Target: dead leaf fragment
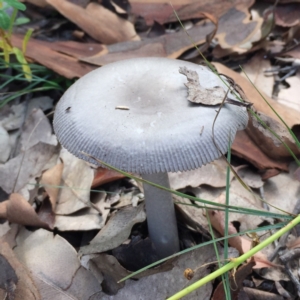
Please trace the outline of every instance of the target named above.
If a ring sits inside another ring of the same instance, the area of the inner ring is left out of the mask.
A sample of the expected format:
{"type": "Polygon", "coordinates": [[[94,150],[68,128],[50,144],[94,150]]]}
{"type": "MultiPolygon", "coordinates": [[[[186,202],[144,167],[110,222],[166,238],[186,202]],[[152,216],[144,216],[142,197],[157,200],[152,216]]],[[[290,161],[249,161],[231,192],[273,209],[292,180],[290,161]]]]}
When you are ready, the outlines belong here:
{"type": "MultiPolygon", "coordinates": [[[[255,109],[267,115],[272,118],[277,120],[277,116],[275,114],[262,97],[256,90],[250,82],[240,74],[234,71],[219,63],[213,63],[219,73],[224,74],[228,76],[234,80],[234,82],[240,86],[244,92],[247,98],[250,102],[254,104],[255,109]]],[[[300,123],[299,112],[291,108],[285,106],[270,98],[262,93],[266,100],[270,103],[272,107],[282,118],[288,125],[291,129],[295,125],[300,123]]]]}
{"type": "Polygon", "coordinates": [[[90,243],[90,245],[82,247],[80,251],[83,254],[88,254],[102,252],[115,248],[121,244],[129,237],[131,229],[134,224],[139,223],[145,221],[146,217],[143,204],[136,207],[127,207],[120,210],[114,214],[103,228],[95,237],[90,243]]]}
{"type": "MultiPolygon", "coordinates": [[[[254,260],[250,260],[249,262],[239,267],[237,271],[235,272],[231,272],[229,280],[231,280],[229,284],[231,288],[230,290],[232,299],[239,299],[238,296],[241,290],[243,290],[243,282],[246,278],[246,277],[252,273],[252,269],[255,264],[254,260]]],[[[220,282],[217,287],[213,295],[212,300],[219,300],[226,299],[223,282],[220,282]]]]}
{"type": "Polygon", "coordinates": [[[132,24],[128,21],[121,18],[109,10],[96,3],[92,2],[85,9],[66,0],[47,0],[47,2],[57,9],[60,13],[83,29],[87,33],[96,40],[104,44],[111,44],[131,40],[137,40],[141,39],[137,35],[132,24]]]}
{"type": "Polygon", "coordinates": [[[10,222],[24,225],[48,228],[49,226],[39,218],[32,206],[19,194],[15,193],[12,193],[9,198],[9,200],[4,201],[0,203],[0,218],[6,219],[10,222]]]}
{"type": "Polygon", "coordinates": [[[52,211],[54,211],[56,206],[57,199],[59,191],[59,186],[61,181],[64,165],[63,163],[60,163],[44,172],[40,181],[47,193],[49,197],[52,211]]]}
{"type": "Polygon", "coordinates": [[[218,86],[215,87],[210,89],[202,87],[200,82],[199,79],[198,73],[195,71],[187,69],[187,67],[180,67],[179,69],[179,73],[184,75],[187,77],[188,83],[185,83],[185,85],[188,89],[188,95],[187,99],[190,101],[194,103],[198,103],[206,105],[217,105],[222,103],[226,94],[225,90],[222,87],[218,86]]]}
{"type": "Polygon", "coordinates": [[[22,151],[25,151],[40,142],[56,146],[57,144],[57,140],[56,136],[52,134],[52,128],[48,119],[45,115],[41,109],[34,109],[28,117],[23,127],[23,131],[21,137],[22,151]]]}
{"type": "MultiPolygon", "coordinates": [[[[197,187],[204,184],[218,188],[226,186],[226,181],[227,165],[224,159],[222,158],[205,165],[200,168],[194,170],[182,172],[175,172],[177,173],[172,172],[168,174],[171,188],[176,190],[184,188],[188,186],[197,187]]],[[[234,175],[231,171],[230,176],[230,182],[234,175]]]]}
{"type": "Polygon", "coordinates": [[[77,158],[66,150],[67,149],[62,149],[61,154],[61,158],[64,164],[64,169],[63,169],[61,186],[57,200],[56,214],[71,214],[81,209],[85,208],[90,207],[90,190],[91,186],[94,176],[94,171],[89,165],[89,164],[82,160],[77,158]]]}
{"type": "MultiPolygon", "coordinates": [[[[166,299],[185,287],[195,282],[206,275],[210,272],[208,268],[201,268],[202,265],[215,261],[215,254],[211,245],[181,255],[172,262],[173,267],[170,271],[161,270],[162,264],[158,269],[154,268],[147,270],[148,274],[144,272],[138,275],[139,280],[127,280],[124,287],[120,289],[124,283],[119,284],[116,282],[129,273],[118,263],[118,262],[113,256],[102,254],[93,258],[94,272],[98,271],[99,273],[103,274],[104,278],[102,285],[106,287],[111,292],[115,291],[114,300],[135,299],[151,300],[154,299],[166,299]],[[183,276],[183,272],[187,268],[197,269],[194,277],[189,281],[183,276]]],[[[212,282],[209,283],[191,293],[185,299],[209,299],[212,291],[212,282]]],[[[236,256],[236,250],[230,248],[229,256],[236,256]]],[[[222,250],[219,249],[221,255],[222,250]]]]}
{"type": "Polygon", "coordinates": [[[243,65],[243,71],[241,74],[245,79],[248,76],[251,81],[258,89],[258,90],[262,91],[267,95],[270,97],[272,96],[273,85],[274,83],[274,79],[273,75],[267,76],[264,73],[265,70],[271,68],[271,65],[269,60],[264,57],[265,54],[262,52],[258,52],[249,60],[244,64],[243,65]]]}
{"type": "Polygon", "coordinates": [[[8,245],[9,244],[1,242],[0,251],[0,263],[1,267],[0,278],[0,293],[1,299],[13,299],[20,300],[18,299],[38,300],[42,299],[38,290],[35,285],[33,281],[30,273],[18,260],[14,253],[8,245]],[[6,288],[7,295],[3,295],[1,289],[5,290],[6,288]]]}
{"type": "MultiPolygon", "coordinates": [[[[248,125],[246,129],[247,134],[249,135],[260,148],[265,153],[271,158],[278,159],[290,156],[290,153],[286,148],[282,142],[278,140],[276,136],[261,124],[259,120],[254,116],[250,114],[248,125]]],[[[261,112],[256,112],[257,116],[274,132],[275,132],[284,143],[286,143],[295,154],[299,153],[299,150],[296,145],[292,137],[287,129],[280,123],[274,119],[265,114],[261,112]]]]}
{"type": "Polygon", "coordinates": [[[57,234],[55,235],[51,232],[42,229],[32,232],[23,229],[19,234],[17,238],[17,246],[14,251],[19,260],[30,270],[32,274],[43,278],[59,288],[66,290],[71,285],[73,277],[78,269],[80,268],[80,263],[75,250],[67,241],[57,234]]]}
{"type": "MultiPolygon", "coordinates": [[[[59,43],[52,43],[31,38],[29,41],[27,46],[26,57],[28,57],[32,60],[41,64],[61,75],[67,78],[71,79],[80,77],[95,69],[95,67],[91,65],[78,61],[72,50],[71,44],[69,49],[72,53],[63,54],[67,51],[61,51],[55,49],[59,47],[54,47],[59,43]]],[[[24,37],[19,35],[12,35],[12,42],[15,47],[22,48],[22,42],[24,39],[24,37]]],[[[96,49],[103,48],[100,44],[96,49]]],[[[76,43],[76,45],[80,45],[82,43],[76,43]]],[[[87,50],[87,53],[92,52],[87,50]]],[[[66,46],[64,49],[67,49],[67,44],[66,46]]],[[[90,48],[95,48],[94,46],[90,48]]]]}
{"type": "Polygon", "coordinates": [[[39,142],[39,143],[29,149],[24,153],[19,154],[18,156],[10,160],[6,163],[0,166],[0,186],[5,192],[9,194],[13,192],[18,192],[27,185],[30,181],[32,179],[39,176],[45,166],[49,161],[53,155],[57,154],[57,147],[47,144],[39,142]]]}

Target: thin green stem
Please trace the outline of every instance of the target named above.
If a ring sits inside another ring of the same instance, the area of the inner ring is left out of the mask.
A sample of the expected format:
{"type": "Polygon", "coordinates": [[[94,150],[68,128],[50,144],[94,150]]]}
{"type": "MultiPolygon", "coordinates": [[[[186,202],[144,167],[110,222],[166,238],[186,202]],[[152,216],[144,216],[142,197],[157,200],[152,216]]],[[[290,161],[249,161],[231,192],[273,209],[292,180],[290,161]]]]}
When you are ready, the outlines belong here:
{"type": "Polygon", "coordinates": [[[264,248],[278,239],[284,234],[290,230],[300,222],[300,215],[299,215],[284,227],[268,238],[250,250],[246,253],[237,258],[233,259],[227,264],[221,268],[210,274],[184,289],[172,296],[166,300],[176,300],[181,298],[185,296],[204,285],[225,273],[233,269],[236,269],[238,266],[264,248]]]}

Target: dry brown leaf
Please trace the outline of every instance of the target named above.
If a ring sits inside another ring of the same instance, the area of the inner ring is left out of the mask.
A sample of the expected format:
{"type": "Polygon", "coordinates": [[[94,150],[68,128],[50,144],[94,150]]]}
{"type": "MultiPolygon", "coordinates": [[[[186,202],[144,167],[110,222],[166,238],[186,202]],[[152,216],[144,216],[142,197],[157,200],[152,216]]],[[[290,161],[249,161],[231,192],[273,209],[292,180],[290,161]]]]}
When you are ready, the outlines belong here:
{"type": "MultiPolygon", "coordinates": [[[[256,117],[249,114],[249,121],[246,130],[247,133],[250,137],[260,148],[263,152],[271,158],[276,159],[281,159],[285,157],[290,157],[290,152],[286,148],[283,143],[276,138],[272,132],[271,132],[262,125],[256,117]]],[[[261,112],[256,112],[257,116],[274,132],[280,137],[280,138],[292,151],[295,154],[299,153],[299,150],[292,137],[286,127],[274,119],[268,116],[261,112]]]]}
{"type": "Polygon", "coordinates": [[[58,195],[60,190],[59,186],[60,186],[62,176],[63,168],[63,164],[59,163],[51,168],[44,172],[40,181],[40,183],[44,188],[49,197],[44,199],[42,204],[39,210],[38,214],[41,220],[45,221],[52,228],[54,228],[55,217],[54,214],[56,206],[58,195]]]}
{"type": "Polygon", "coordinates": [[[19,260],[29,269],[33,279],[41,294],[43,300],[60,299],[66,300],[69,299],[90,299],[91,296],[99,292],[101,288],[93,275],[82,268],[75,249],[64,239],[57,234],[55,235],[51,232],[42,229],[32,232],[23,229],[18,236],[17,241],[18,246],[14,250],[15,253],[19,260]]]}
{"type": "Polygon", "coordinates": [[[30,272],[19,262],[14,253],[8,245],[7,243],[0,242],[0,263],[1,267],[0,278],[0,295],[1,299],[14,299],[18,300],[22,299],[31,300],[42,300],[41,296],[32,279],[30,272]],[[6,295],[2,293],[1,289],[6,290],[7,294],[6,295]]]}
{"type": "MultiPolygon", "coordinates": [[[[139,280],[127,280],[123,288],[124,283],[117,284],[117,281],[130,273],[124,269],[113,256],[102,254],[93,257],[92,260],[94,271],[104,275],[104,280],[101,286],[106,286],[109,291],[114,294],[114,300],[124,300],[132,297],[127,295],[133,295],[138,299],[148,300],[157,299],[166,299],[185,287],[195,282],[206,275],[210,272],[207,266],[200,267],[216,260],[213,246],[209,245],[204,248],[200,248],[181,255],[172,262],[173,266],[172,270],[167,271],[162,269],[163,265],[157,269],[153,268],[144,273],[138,274],[139,280]],[[189,282],[184,276],[184,270],[187,268],[196,269],[194,277],[189,282]]],[[[212,291],[212,282],[209,283],[188,295],[187,299],[209,299],[212,291]]],[[[236,250],[230,248],[229,253],[229,257],[236,257],[236,250]]],[[[222,249],[218,249],[221,256],[222,254],[222,249]]]]}
{"type": "Polygon", "coordinates": [[[300,89],[300,72],[296,72],[298,73],[296,75],[286,79],[285,81],[290,85],[290,87],[285,89],[281,89],[278,96],[278,102],[286,106],[298,111],[300,114],[300,103],[299,99],[300,89]]]}
{"type": "MultiPolygon", "coordinates": [[[[250,260],[249,262],[239,267],[237,271],[231,272],[229,279],[230,280],[229,284],[231,288],[230,290],[231,292],[231,298],[234,299],[239,299],[238,296],[240,292],[243,288],[243,282],[246,278],[248,276],[252,273],[252,269],[255,264],[254,260],[250,260]]],[[[221,300],[226,299],[223,282],[220,282],[215,290],[213,294],[212,300],[221,300]]]]}
{"type": "MultiPolygon", "coordinates": [[[[193,44],[199,45],[204,44],[214,31],[216,27],[213,22],[201,22],[186,31],[183,30],[170,34],[163,35],[159,37],[150,39],[145,39],[142,41],[119,43],[107,46],[104,50],[93,56],[82,58],[83,61],[98,65],[104,65],[112,62],[129,58],[153,56],[158,57],[163,57],[176,58],[178,57],[187,50],[193,48],[193,44]],[[191,43],[190,36],[191,36],[194,43],[191,43]],[[189,36],[185,33],[187,32],[189,36]]],[[[235,10],[237,9],[232,7],[232,11],[228,12],[220,19],[218,25],[219,37],[225,46],[225,43],[230,48],[244,43],[250,39],[257,28],[261,28],[259,22],[254,21],[250,21],[250,16],[248,12],[246,15],[246,8],[242,11],[235,10]],[[241,25],[244,29],[240,35],[240,33],[241,25]],[[248,20],[245,24],[241,22],[247,19],[248,20]],[[232,19],[236,21],[236,23],[232,23],[232,19]],[[235,31],[239,29],[239,34],[235,31]]]]}
{"type": "Polygon", "coordinates": [[[296,44],[293,48],[288,50],[289,51],[284,51],[280,54],[283,56],[286,56],[291,57],[296,59],[300,59],[300,44],[296,44]]]}
{"type": "MultiPolygon", "coordinates": [[[[100,52],[98,54],[80,59],[80,60],[100,66],[108,63],[130,58],[141,57],[163,57],[176,58],[178,57],[187,50],[194,47],[185,31],[181,30],[179,32],[163,35],[156,38],[150,38],[139,41],[132,41],[114,44],[106,47],[100,52]]],[[[188,30],[187,31],[189,35],[193,37],[194,42],[198,45],[206,42],[206,38],[215,30],[215,25],[212,23],[202,23],[195,26],[188,30]]]]}
{"type": "MultiPolygon", "coordinates": [[[[294,173],[298,165],[294,162],[292,162],[289,167],[289,173],[281,173],[269,179],[265,183],[264,188],[264,192],[265,200],[276,207],[290,213],[294,211],[296,205],[299,199],[299,181],[294,177],[294,173]]],[[[276,208],[270,207],[270,212],[278,213],[278,210],[276,208]]]]}
{"type": "Polygon", "coordinates": [[[226,93],[224,89],[222,87],[218,86],[215,87],[210,89],[206,88],[203,88],[200,83],[198,74],[196,71],[190,70],[185,67],[180,67],[179,69],[179,73],[184,75],[187,77],[188,83],[185,83],[185,85],[188,89],[188,96],[187,98],[190,102],[203,104],[206,105],[216,105],[221,104],[225,97],[226,93]]]}
{"type": "Polygon", "coordinates": [[[112,44],[114,43],[132,40],[140,40],[136,33],[133,25],[128,21],[121,18],[109,10],[96,3],[92,2],[85,9],[70,2],[65,0],[47,0],[47,2],[57,9],[60,13],[83,29],[87,33],[96,40],[104,44],[112,44]]]}
{"type": "Polygon", "coordinates": [[[282,26],[285,27],[292,27],[298,25],[300,21],[299,19],[300,9],[300,3],[290,3],[287,5],[278,5],[274,8],[275,20],[276,25],[282,26]]]}
{"type": "Polygon", "coordinates": [[[33,208],[21,195],[16,193],[12,193],[9,198],[9,200],[4,201],[0,203],[0,218],[6,219],[10,222],[30,226],[34,226],[38,227],[49,228],[48,224],[42,221],[38,216],[33,208]]]}
{"type": "Polygon", "coordinates": [[[146,217],[143,204],[138,205],[140,206],[134,207],[126,207],[118,211],[112,215],[107,223],[99,233],[93,239],[88,246],[81,247],[80,252],[83,254],[88,254],[102,252],[115,248],[124,242],[129,236],[133,225],[145,221],[146,217]]]}
{"type": "Polygon", "coordinates": [[[201,12],[206,12],[212,14],[218,18],[222,15],[226,13],[229,9],[238,5],[244,5],[246,9],[250,7],[253,3],[253,1],[246,1],[242,2],[238,0],[172,0],[172,6],[170,5],[164,0],[147,1],[143,0],[131,0],[130,2],[132,9],[132,13],[143,17],[148,25],[152,25],[154,20],[162,24],[172,22],[176,22],[177,20],[172,7],[173,6],[176,11],[178,15],[180,20],[184,20],[197,19],[201,17],[201,12]]]}
{"type": "MultiPolygon", "coordinates": [[[[244,291],[245,291],[248,298],[249,299],[261,299],[278,300],[283,300],[284,298],[280,295],[268,291],[264,291],[259,289],[255,287],[255,288],[244,287],[244,291]]],[[[244,299],[243,297],[242,299],[244,299]]]]}
{"type": "MultiPolygon", "coordinates": [[[[256,167],[261,170],[265,170],[267,169],[272,170],[276,170],[288,171],[288,161],[280,161],[271,158],[260,149],[248,135],[245,131],[238,131],[232,146],[232,152],[233,154],[243,158],[254,165],[256,167]]],[[[279,172],[277,171],[274,173],[275,175],[279,172]]]]}
{"type": "Polygon", "coordinates": [[[94,176],[94,170],[90,167],[88,163],[82,160],[77,158],[66,150],[67,149],[62,149],[60,156],[64,164],[64,170],[63,168],[61,187],[59,191],[55,213],[58,214],[68,215],[78,211],[81,209],[90,207],[90,190],[91,186],[94,176]]]}
{"type": "Polygon", "coordinates": [[[19,104],[13,105],[7,105],[0,110],[0,123],[3,127],[5,129],[8,131],[18,129],[22,126],[24,120],[24,116],[26,112],[26,108],[23,102],[19,104]]]}
{"type": "Polygon", "coordinates": [[[56,206],[57,199],[59,191],[59,186],[61,182],[64,165],[63,163],[60,163],[44,172],[41,178],[40,183],[40,184],[44,185],[44,189],[45,189],[49,197],[51,205],[51,210],[54,211],[56,206]]]}
{"type": "Polygon", "coordinates": [[[253,18],[249,12],[249,8],[242,4],[235,7],[230,8],[225,14],[220,17],[219,22],[219,29],[216,35],[216,37],[220,45],[224,49],[232,49],[233,51],[242,53],[247,51],[248,49],[252,47],[252,43],[259,40],[261,36],[260,32],[263,21],[262,17],[256,17],[254,22],[253,18]]]}
{"type": "MultiPolygon", "coordinates": [[[[224,212],[211,210],[208,210],[208,214],[212,225],[223,237],[224,235],[225,228],[224,217],[224,212]]],[[[248,252],[252,247],[252,241],[240,236],[236,236],[228,239],[228,241],[230,245],[238,250],[240,254],[242,254],[248,252]]],[[[267,257],[262,252],[258,252],[251,258],[253,258],[256,264],[253,268],[258,268],[271,267],[276,265],[267,260],[267,257]]],[[[229,235],[237,233],[237,232],[234,226],[230,223],[228,226],[228,233],[229,235]]]]}
{"type": "Polygon", "coordinates": [[[21,151],[25,151],[40,142],[47,144],[56,146],[58,142],[56,136],[52,132],[52,127],[50,124],[49,120],[45,115],[41,109],[34,109],[30,114],[27,119],[22,129],[21,142],[22,146],[21,151]]]}
{"type": "Polygon", "coordinates": [[[271,68],[270,60],[269,59],[265,59],[265,53],[261,52],[257,52],[252,58],[242,65],[244,71],[240,74],[245,78],[247,78],[245,74],[245,72],[250,79],[260,91],[264,92],[267,96],[271,97],[272,95],[273,87],[274,83],[274,79],[273,75],[266,76],[264,73],[265,70],[271,68]]]}
{"type": "MultiPolygon", "coordinates": [[[[31,38],[27,44],[26,57],[28,57],[34,61],[39,63],[43,65],[61,75],[69,79],[78,78],[82,76],[95,69],[95,67],[91,65],[84,63],[80,62],[77,58],[59,52],[52,49],[56,43],[52,43],[41,41],[31,38]]],[[[19,48],[22,48],[22,42],[24,38],[23,36],[19,36],[13,35],[12,40],[13,45],[19,48]]],[[[101,45],[101,49],[103,48],[101,45]]],[[[90,53],[89,51],[86,53],[90,53]]]]}
{"type": "Polygon", "coordinates": [[[116,171],[104,168],[99,167],[96,172],[95,175],[92,185],[92,188],[99,186],[106,183],[114,181],[120,179],[124,178],[125,176],[116,171]]]}
{"type": "Polygon", "coordinates": [[[104,224],[102,217],[97,210],[96,210],[92,208],[86,208],[67,216],[61,215],[56,215],[55,218],[55,222],[53,226],[59,230],[60,231],[79,231],[98,230],[102,228],[104,224]]]}
{"type": "MultiPolygon", "coordinates": [[[[207,210],[208,216],[213,227],[214,228],[223,236],[224,236],[225,221],[223,212],[209,209],[207,210]]],[[[242,242],[241,237],[237,236],[228,239],[228,241],[230,245],[238,250],[240,254],[244,253],[244,250],[242,246],[242,242]]],[[[234,226],[230,223],[229,225],[228,223],[228,233],[229,235],[236,234],[237,232],[234,226]]]]}
{"type": "MultiPolygon", "coordinates": [[[[238,84],[243,90],[249,101],[254,104],[255,109],[259,111],[276,120],[279,120],[275,114],[255,89],[251,83],[241,75],[234,71],[219,63],[213,63],[219,73],[224,74],[228,76],[234,80],[234,82],[238,84]]],[[[283,105],[265,95],[266,99],[270,104],[285,121],[289,127],[293,127],[295,125],[300,123],[299,113],[297,111],[283,105]]]]}
{"type": "Polygon", "coordinates": [[[249,187],[254,188],[259,188],[263,186],[264,184],[264,182],[263,182],[260,174],[256,171],[255,171],[247,165],[242,165],[235,168],[235,169],[241,178],[249,187]]]}
{"type": "MultiPolygon", "coordinates": [[[[197,187],[204,184],[207,185],[218,188],[226,186],[226,181],[227,165],[223,158],[221,158],[210,163],[206,165],[194,170],[183,172],[175,172],[177,173],[172,172],[168,174],[171,188],[176,190],[184,188],[188,186],[197,187]]],[[[234,175],[231,171],[230,176],[230,182],[234,175]]]]}
{"type": "Polygon", "coordinates": [[[25,152],[20,154],[3,165],[0,165],[0,185],[4,191],[9,194],[13,192],[19,192],[22,188],[26,187],[29,182],[34,178],[39,177],[45,166],[53,156],[57,154],[57,147],[47,144],[39,143],[32,147],[25,152]]]}

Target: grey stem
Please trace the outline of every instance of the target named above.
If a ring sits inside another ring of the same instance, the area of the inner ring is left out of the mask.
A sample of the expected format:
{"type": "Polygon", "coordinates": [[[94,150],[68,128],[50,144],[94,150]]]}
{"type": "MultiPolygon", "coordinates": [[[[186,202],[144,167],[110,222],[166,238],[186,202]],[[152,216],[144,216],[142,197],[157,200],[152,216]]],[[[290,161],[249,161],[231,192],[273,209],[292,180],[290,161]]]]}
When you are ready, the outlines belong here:
{"type": "MultiPolygon", "coordinates": [[[[144,183],[144,192],[145,198],[148,229],[150,238],[158,254],[159,258],[163,258],[173,254],[179,251],[179,242],[176,218],[174,205],[171,193],[152,186],[144,183]]],[[[154,174],[145,174],[141,177],[146,180],[168,188],[170,187],[169,181],[167,173],[158,173],[154,174]]]]}

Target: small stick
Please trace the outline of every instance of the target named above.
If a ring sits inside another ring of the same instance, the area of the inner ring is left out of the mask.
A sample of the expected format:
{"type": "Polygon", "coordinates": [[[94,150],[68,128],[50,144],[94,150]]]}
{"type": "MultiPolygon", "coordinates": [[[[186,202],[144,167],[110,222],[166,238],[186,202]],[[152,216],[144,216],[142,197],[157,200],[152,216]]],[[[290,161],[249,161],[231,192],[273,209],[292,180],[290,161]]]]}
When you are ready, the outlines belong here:
{"type": "Polygon", "coordinates": [[[129,110],[129,107],[123,106],[116,106],[115,109],[124,110],[129,110]]]}

